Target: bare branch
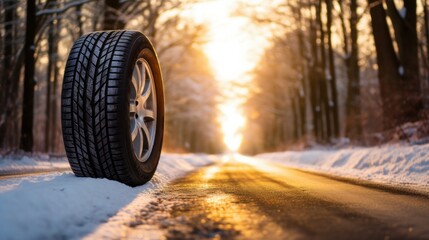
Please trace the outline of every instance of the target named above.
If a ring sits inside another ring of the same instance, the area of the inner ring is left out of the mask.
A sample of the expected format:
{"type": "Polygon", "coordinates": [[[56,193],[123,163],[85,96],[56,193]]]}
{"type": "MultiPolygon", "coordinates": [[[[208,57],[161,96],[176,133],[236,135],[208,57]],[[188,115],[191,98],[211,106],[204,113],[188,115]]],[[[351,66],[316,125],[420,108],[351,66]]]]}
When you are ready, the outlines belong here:
{"type": "Polygon", "coordinates": [[[59,8],[45,9],[41,10],[36,13],[36,17],[37,16],[45,15],[62,13],[66,11],[71,8],[88,3],[89,2],[94,0],[76,0],[78,1],[73,1],[69,3],[65,4],[63,8],[59,8]]]}

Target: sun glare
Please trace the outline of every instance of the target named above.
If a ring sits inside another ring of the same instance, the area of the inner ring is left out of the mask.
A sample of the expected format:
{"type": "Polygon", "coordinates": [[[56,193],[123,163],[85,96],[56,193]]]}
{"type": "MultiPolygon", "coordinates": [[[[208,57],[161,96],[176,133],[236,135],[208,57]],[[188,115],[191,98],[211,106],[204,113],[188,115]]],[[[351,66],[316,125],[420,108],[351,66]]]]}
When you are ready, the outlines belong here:
{"type": "Polygon", "coordinates": [[[235,103],[232,101],[227,101],[219,106],[221,112],[221,116],[220,118],[222,130],[224,138],[224,142],[230,150],[235,152],[239,150],[242,140],[242,129],[246,123],[245,118],[241,111],[236,110],[240,108],[239,103],[235,103]]]}
{"type": "Polygon", "coordinates": [[[208,42],[204,45],[204,50],[207,55],[223,93],[223,100],[219,105],[219,110],[220,114],[219,118],[224,138],[224,142],[228,149],[235,152],[239,150],[243,136],[242,131],[246,123],[246,119],[240,105],[246,100],[246,89],[242,89],[250,82],[249,72],[254,68],[267,44],[267,37],[262,29],[245,17],[235,16],[234,13],[238,5],[239,1],[224,0],[215,0],[198,3],[190,10],[196,22],[206,24],[208,29],[208,42]]]}

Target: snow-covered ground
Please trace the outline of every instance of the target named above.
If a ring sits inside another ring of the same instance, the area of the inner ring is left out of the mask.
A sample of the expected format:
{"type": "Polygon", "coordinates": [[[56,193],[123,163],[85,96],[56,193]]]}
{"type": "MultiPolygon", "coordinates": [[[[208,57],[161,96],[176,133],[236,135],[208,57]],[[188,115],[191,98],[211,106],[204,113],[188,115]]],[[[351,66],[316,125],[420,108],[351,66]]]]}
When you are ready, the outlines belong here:
{"type": "MultiPolygon", "coordinates": [[[[90,233],[97,237],[108,236],[112,238],[115,230],[97,232],[99,225],[106,222],[110,224],[120,224],[133,218],[133,214],[154,198],[153,192],[171,181],[180,177],[197,168],[214,162],[216,157],[205,155],[190,154],[184,155],[164,154],[161,158],[157,171],[153,179],[143,186],[132,188],[118,182],[104,179],[79,178],[74,176],[72,172],[67,172],[47,174],[17,178],[4,179],[0,181],[0,239],[72,239],[81,238],[90,233]]],[[[19,163],[1,163],[0,168],[8,169],[13,165],[15,170],[42,165],[41,161],[28,158],[19,163]]]]}
{"type": "Polygon", "coordinates": [[[65,156],[50,156],[46,154],[35,154],[31,155],[25,154],[27,155],[8,156],[4,157],[0,155],[0,176],[3,175],[16,174],[37,172],[46,171],[65,170],[70,169],[70,167],[65,156]]]}
{"type": "Polygon", "coordinates": [[[397,184],[427,188],[429,187],[429,144],[412,146],[390,145],[378,147],[364,148],[355,148],[335,150],[310,150],[299,152],[292,151],[260,154],[255,157],[269,162],[276,163],[291,167],[314,171],[340,176],[349,177],[373,181],[382,183],[397,184]]]}

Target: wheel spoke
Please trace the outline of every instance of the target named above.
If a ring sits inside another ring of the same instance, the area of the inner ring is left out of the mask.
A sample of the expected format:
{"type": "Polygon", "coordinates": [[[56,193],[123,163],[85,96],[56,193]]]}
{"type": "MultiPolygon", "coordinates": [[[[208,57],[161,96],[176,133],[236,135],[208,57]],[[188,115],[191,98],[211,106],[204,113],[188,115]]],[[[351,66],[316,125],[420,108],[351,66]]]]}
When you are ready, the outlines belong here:
{"type": "Polygon", "coordinates": [[[135,114],[137,110],[137,108],[135,102],[136,101],[130,100],[130,116],[135,114]]]}
{"type": "Polygon", "coordinates": [[[141,70],[139,66],[139,62],[137,62],[135,66],[134,72],[136,73],[135,76],[135,78],[137,82],[137,86],[136,91],[137,95],[140,95],[142,92],[142,88],[144,83],[142,83],[142,75],[141,70]]]}
{"type": "Polygon", "coordinates": [[[141,127],[144,133],[145,133],[145,137],[147,141],[147,145],[149,149],[151,145],[151,138],[150,133],[148,129],[146,124],[143,124],[141,127]]]}
{"type": "Polygon", "coordinates": [[[135,121],[134,127],[131,132],[131,138],[133,142],[135,141],[138,134],[139,126],[137,125],[139,125],[137,121],[135,121]]]}
{"type": "Polygon", "coordinates": [[[142,99],[143,103],[145,103],[149,97],[151,93],[152,89],[151,91],[151,86],[149,85],[152,84],[153,83],[149,83],[149,84],[146,84],[149,86],[146,86],[142,95],[142,99]]]}
{"type": "Polygon", "coordinates": [[[134,142],[135,141],[138,134],[139,128],[137,124],[137,121],[135,125],[134,123],[134,127],[132,131],[131,129],[131,140],[134,142]]]}
{"type": "Polygon", "coordinates": [[[139,74],[139,85],[140,83],[139,88],[140,86],[139,91],[139,95],[140,93],[141,95],[144,90],[146,82],[145,84],[145,78],[144,63],[142,62],[139,63],[141,64],[137,66],[137,67],[139,74]]]}
{"type": "Polygon", "coordinates": [[[132,82],[136,95],[135,97],[136,99],[139,93],[138,92],[139,88],[139,84],[137,79],[135,75],[137,74],[134,74],[136,72],[134,72],[132,77],[132,82]]]}
{"type": "Polygon", "coordinates": [[[141,79],[144,84],[146,81],[147,76],[145,75],[147,75],[146,70],[146,65],[143,61],[141,64],[141,79]]]}
{"type": "Polygon", "coordinates": [[[140,71],[138,67],[138,63],[136,63],[133,73],[133,79],[135,83],[135,88],[137,95],[139,94],[140,86],[140,74],[139,70],[140,71]]]}
{"type": "Polygon", "coordinates": [[[148,83],[145,82],[147,81],[141,80],[141,84],[142,86],[140,92],[141,96],[139,97],[143,97],[143,99],[141,98],[143,102],[143,104],[146,100],[145,98],[144,100],[144,95],[146,91],[146,86],[147,88],[148,83]]]}
{"type": "Polygon", "coordinates": [[[152,122],[155,118],[155,114],[154,111],[149,109],[145,109],[145,111],[144,118],[147,119],[151,120],[152,122]]]}
{"type": "Polygon", "coordinates": [[[141,157],[142,155],[142,154],[144,146],[144,135],[142,131],[142,128],[140,127],[139,126],[138,130],[140,138],[138,153],[138,155],[136,156],[141,157]]]}

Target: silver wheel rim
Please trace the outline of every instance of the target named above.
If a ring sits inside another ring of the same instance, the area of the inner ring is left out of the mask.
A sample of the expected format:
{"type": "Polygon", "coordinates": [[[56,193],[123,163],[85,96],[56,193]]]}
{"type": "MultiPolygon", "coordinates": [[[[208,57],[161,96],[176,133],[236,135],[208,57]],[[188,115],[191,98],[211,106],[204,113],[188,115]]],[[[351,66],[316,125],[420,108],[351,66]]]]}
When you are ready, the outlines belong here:
{"type": "Polygon", "coordinates": [[[139,161],[143,162],[147,161],[152,151],[154,143],[156,131],[157,113],[157,108],[155,84],[151,69],[147,61],[140,57],[136,62],[134,68],[131,82],[132,82],[130,90],[130,126],[131,138],[135,155],[139,161]]]}

